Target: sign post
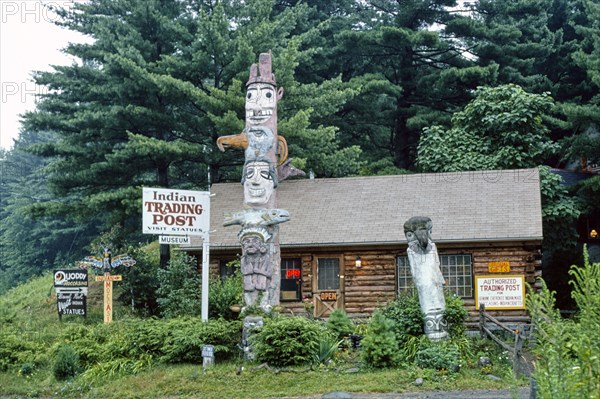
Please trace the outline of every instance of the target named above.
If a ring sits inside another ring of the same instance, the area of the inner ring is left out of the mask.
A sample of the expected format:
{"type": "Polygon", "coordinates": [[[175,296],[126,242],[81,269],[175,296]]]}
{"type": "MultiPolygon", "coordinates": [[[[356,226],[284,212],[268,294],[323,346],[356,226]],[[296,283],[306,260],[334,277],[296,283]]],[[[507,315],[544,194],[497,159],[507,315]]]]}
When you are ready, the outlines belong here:
{"type": "Polygon", "coordinates": [[[122,275],[111,275],[110,272],[105,272],[103,276],[96,276],[95,281],[103,281],[104,291],[104,323],[107,324],[112,322],[113,306],[113,281],[122,281],[122,275]]]}
{"type": "Polygon", "coordinates": [[[103,257],[88,256],[78,263],[82,269],[86,269],[92,267],[100,269],[104,272],[104,276],[96,276],[94,281],[104,281],[104,323],[107,324],[112,322],[113,305],[112,292],[112,281],[122,281],[122,275],[111,275],[110,270],[120,266],[131,267],[136,264],[136,260],[125,254],[112,257],[112,252],[109,248],[105,247],[103,251],[103,257]]]}

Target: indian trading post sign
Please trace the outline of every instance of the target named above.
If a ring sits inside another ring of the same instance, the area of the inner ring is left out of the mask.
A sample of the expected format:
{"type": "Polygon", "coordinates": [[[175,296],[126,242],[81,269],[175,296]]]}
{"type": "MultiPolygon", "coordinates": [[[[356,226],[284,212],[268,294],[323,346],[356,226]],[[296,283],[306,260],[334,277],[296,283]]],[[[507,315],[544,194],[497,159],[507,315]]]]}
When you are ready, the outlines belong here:
{"type": "Polygon", "coordinates": [[[210,222],[210,192],[144,187],[143,192],[143,234],[176,235],[203,235],[208,233],[210,222]]]}
{"type": "Polygon", "coordinates": [[[54,285],[57,296],[57,306],[59,318],[63,315],[75,315],[86,316],[86,304],[88,289],[88,275],[87,270],[81,269],[75,269],[71,270],[65,269],[54,271],[54,285]]]}
{"type": "Polygon", "coordinates": [[[525,292],[524,275],[485,275],[483,276],[475,276],[475,287],[476,309],[480,309],[480,304],[484,304],[486,309],[498,310],[507,309],[525,309],[525,292]]]}

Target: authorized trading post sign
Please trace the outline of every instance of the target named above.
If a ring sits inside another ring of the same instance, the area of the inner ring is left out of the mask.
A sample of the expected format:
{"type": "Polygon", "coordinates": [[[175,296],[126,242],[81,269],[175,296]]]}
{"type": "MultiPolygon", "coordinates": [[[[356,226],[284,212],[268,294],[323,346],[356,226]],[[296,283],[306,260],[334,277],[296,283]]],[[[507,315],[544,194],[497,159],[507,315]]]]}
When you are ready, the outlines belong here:
{"type": "Polygon", "coordinates": [[[486,310],[519,309],[525,309],[525,292],[524,275],[485,275],[481,276],[475,276],[475,287],[476,309],[479,309],[481,304],[485,305],[486,310]]]}
{"type": "Polygon", "coordinates": [[[204,235],[208,233],[210,222],[210,192],[144,187],[143,192],[143,234],[178,235],[204,235]]]}

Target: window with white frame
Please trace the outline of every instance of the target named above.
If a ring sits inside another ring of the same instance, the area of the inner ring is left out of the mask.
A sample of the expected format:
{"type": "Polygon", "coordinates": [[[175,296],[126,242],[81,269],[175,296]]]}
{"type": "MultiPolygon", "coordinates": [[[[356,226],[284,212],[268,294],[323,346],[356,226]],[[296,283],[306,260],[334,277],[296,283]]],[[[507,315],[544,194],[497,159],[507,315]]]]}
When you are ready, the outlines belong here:
{"type": "MultiPolygon", "coordinates": [[[[471,255],[463,254],[450,255],[439,255],[441,271],[446,282],[445,289],[454,294],[463,298],[473,298],[473,274],[472,259],[471,255]]],[[[414,286],[410,270],[410,265],[407,256],[397,256],[398,292],[413,292],[414,286]]]]}

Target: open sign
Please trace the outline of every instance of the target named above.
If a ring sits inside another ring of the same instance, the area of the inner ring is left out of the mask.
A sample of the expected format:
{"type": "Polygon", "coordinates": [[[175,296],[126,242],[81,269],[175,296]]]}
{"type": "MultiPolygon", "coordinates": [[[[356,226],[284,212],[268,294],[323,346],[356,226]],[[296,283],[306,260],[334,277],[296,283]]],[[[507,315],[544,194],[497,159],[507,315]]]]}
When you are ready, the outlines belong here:
{"type": "Polygon", "coordinates": [[[301,276],[301,270],[299,269],[292,269],[286,271],[286,279],[299,279],[301,276]]]}
{"type": "Polygon", "coordinates": [[[321,301],[337,301],[337,292],[322,292],[321,291],[320,296],[321,301]]]}

